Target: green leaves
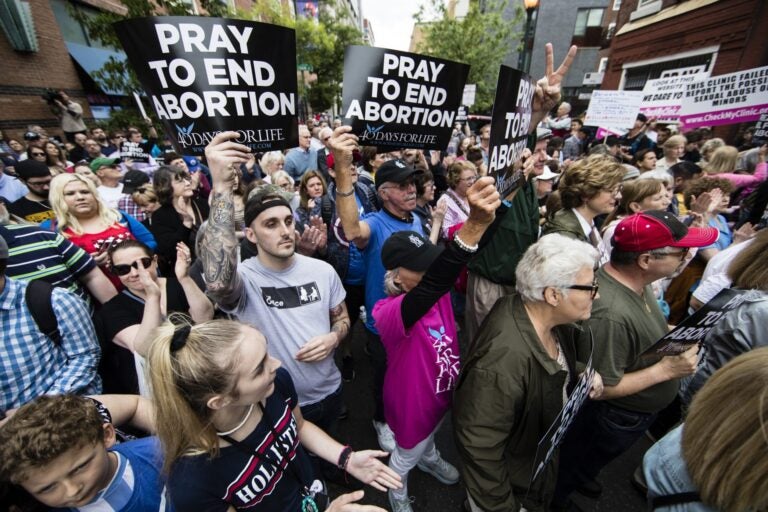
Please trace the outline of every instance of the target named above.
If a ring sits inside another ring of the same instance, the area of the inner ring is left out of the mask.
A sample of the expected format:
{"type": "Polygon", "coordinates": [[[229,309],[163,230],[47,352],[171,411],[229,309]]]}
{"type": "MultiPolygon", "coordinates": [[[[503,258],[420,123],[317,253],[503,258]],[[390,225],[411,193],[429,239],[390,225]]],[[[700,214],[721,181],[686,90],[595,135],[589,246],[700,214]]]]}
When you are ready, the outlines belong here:
{"type": "Polygon", "coordinates": [[[522,36],[513,29],[522,19],[524,14],[521,6],[516,6],[513,19],[505,20],[502,13],[507,3],[500,0],[486,0],[481,10],[481,2],[470,2],[469,10],[463,19],[456,19],[450,16],[441,0],[430,0],[429,9],[436,21],[425,21],[427,14],[423,5],[416,17],[417,23],[421,25],[423,38],[415,50],[419,53],[465,63],[471,65],[468,82],[477,84],[476,99],[472,111],[479,113],[490,113],[494,98],[499,66],[510,51],[519,44],[518,39],[522,36]]]}

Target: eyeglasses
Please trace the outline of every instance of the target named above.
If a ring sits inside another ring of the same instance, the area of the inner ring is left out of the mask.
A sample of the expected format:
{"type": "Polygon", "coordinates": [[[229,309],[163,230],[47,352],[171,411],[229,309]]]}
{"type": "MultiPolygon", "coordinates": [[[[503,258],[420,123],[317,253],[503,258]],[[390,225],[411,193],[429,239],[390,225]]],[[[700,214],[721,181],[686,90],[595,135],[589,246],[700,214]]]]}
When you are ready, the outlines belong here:
{"type": "Polygon", "coordinates": [[[45,153],[41,152],[33,152],[30,154],[34,157],[41,157],[39,156],[45,157],[46,155],[45,153]]]}
{"type": "Polygon", "coordinates": [[[138,270],[140,262],[144,269],[146,269],[150,267],[153,261],[152,257],[143,257],[138,260],[130,264],[124,264],[112,265],[111,269],[114,274],[118,276],[123,276],[129,274],[132,267],[138,270]]]}
{"type": "Polygon", "coordinates": [[[591,285],[571,285],[564,288],[569,289],[588,291],[592,292],[591,293],[591,299],[595,300],[599,288],[598,283],[595,279],[591,285]]]}
{"type": "Polygon", "coordinates": [[[471,176],[469,177],[460,179],[460,181],[463,181],[467,183],[471,184],[475,183],[478,179],[478,176],[471,176]]]}
{"type": "Polygon", "coordinates": [[[610,188],[603,188],[602,190],[609,193],[614,196],[622,192],[623,190],[623,186],[624,185],[620,184],[610,188]]]}
{"type": "Polygon", "coordinates": [[[49,186],[52,180],[50,178],[49,180],[37,182],[33,181],[27,181],[26,184],[29,187],[35,187],[37,188],[42,187],[49,186]]]}
{"type": "Polygon", "coordinates": [[[671,256],[678,257],[680,261],[683,261],[686,257],[690,249],[686,248],[680,251],[663,253],[658,254],[654,254],[654,258],[655,257],[659,259],[663,258],[667,256],[671,256]]]}

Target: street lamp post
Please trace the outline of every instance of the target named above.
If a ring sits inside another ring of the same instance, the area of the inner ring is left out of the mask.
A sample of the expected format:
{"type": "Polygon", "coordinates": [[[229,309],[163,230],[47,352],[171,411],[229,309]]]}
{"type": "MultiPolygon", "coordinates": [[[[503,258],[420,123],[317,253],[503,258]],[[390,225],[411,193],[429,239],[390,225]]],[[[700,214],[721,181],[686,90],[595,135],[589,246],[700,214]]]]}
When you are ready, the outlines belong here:
{"type": "Polygon", "coordinates": [[[523,48],[519,55],[518,68],[526,73],[530,72],[531,61],[537,16],[537,11],[540,0],[523,0],[526,12],[526,21],[524,35],[523,48]]]}

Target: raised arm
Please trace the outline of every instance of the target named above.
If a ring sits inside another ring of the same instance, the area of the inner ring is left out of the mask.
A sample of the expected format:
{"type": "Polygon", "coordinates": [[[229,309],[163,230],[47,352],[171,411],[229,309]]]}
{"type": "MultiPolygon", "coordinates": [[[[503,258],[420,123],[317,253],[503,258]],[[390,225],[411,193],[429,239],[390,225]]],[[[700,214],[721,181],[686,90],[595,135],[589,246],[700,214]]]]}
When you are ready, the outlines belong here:
{"type": "Polygon", "coordinates": [[[370,229],[366,222],[360,220],[354,193],[354,186],[352,180],[353,164],[353,150],[357,148],[357,136],[351,133],[351,126],[342,126],[334,130],[329,143],[334,159],[334,167],[336,175],[336,201],[337,213],[341,221],[345,236],[349,241],[354,242],[358,249],[362,250],[367,244],[371,235],[370,229]]]}
{"type": "Polygon", "coordinates": [[[546,61],[545,76],[537,81],[533,102],[533,109],[529,131],[530,134],[535,130],[538,125],[546,116],[549,111],[560,101],[561,95],[561,86],[564,78],[577,53],[577,46],[571,46],[563,61],[556,71],[554,68],[554,61],[553,48],[551,43],[547,43],[545,47],[546,61]]]}
{"type": "Polygon", "coordinates": [[[205,279],[209,296],[218,303],[224,306],[235,304],[241,294],[242,286],[236,271],[238,242],[235,232],[233,187],[235,176],[235,169],[242,163],[247,162],[250,151],[246,146],[233,142],[239,135],[232,131],[220,133],[213,138],[205,151],[212,177],[211,208],[207,226],[200,247],[199,256],[203,264],[205,279]]]}

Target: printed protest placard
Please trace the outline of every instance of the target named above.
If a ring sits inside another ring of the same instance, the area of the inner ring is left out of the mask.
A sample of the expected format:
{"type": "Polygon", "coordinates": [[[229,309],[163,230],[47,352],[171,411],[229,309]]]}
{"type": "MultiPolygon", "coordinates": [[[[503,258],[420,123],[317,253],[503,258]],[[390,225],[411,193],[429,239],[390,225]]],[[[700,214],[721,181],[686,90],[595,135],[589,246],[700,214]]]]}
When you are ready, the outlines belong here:
{"type": "Polygon", "coordinates": [[[199,156],[213,137],[221,131],[232,130],[240,132],[237,141],[259,152],[298,146],[298,130],[296,121],[297,93],[295,35],[292,29],[248,21],[206,17],[146,17],[115,23],[115,29],[131,65],[136,72],[156,113],[168,132],[174,134],[172,141],[178,153],[199,156]]]}
{"type": "Polygon", "coordinates": [[[445,150],[449,142],[469,70],[468,65],[416,54],[380,48],[360,46],[349,46],[345,52],[342,109],[345,124],[349,124],[362,145],[445,150]]]}
{"type": "Polygon", "coordinates": [[[761,115],[757,123],[755,124],[752,142],[755,145],[760,145],[765,144],[768,140],[768,113],[761,115]]]}
{"type": "Polygon", "coordinates": [[[528,75],[519,70],[501,64],[498,78],[491,123],[488,171],[496,180],[496,186],[503,198],[523,184],[523,175],[521,157],[523,151],[526,147],[532,112],[532,102],[535,89],[535,81],[528,75]]]}
{"type": "Polygon", "coordinates": [[[627,130],[632,127],[640,110],[640,106],[643,100],[644,93],[639,91],[595,90],[592,94],[584,122],[585,126],[592,126],[627,130]]]}
{"type": "Polygon", "coordinates": [[[712,77],[706,80],[694,82],[687,85],[679,115],[685,131],[703,126],[712,126],[757,121],[761,114],[768,114],[768,66],[712,77]]]}
{"type": "MultiPolygon", "coordinates": [[[[561,444],[568,430],[579,411],[588,397],[593,385],[596,372],[592,365],[592,355],[591,353],[585,368],[567,401],[553,423],[539,442],[534,460],[534,470],[531,480],[531,484],[535,481],[552,459],[556,450],[561,444]]],[[[591,352],[595,348],[590,329],[591,352]]]]}
{"type": "Polygon", "coordinates": [[[723,315],[741,305],[747,297],[744,290],[726,288],[698,310],[679,324],[643,353],[641,357],[678,355],[684,352],[692,346],[703,341],[709,332],[723,315]]]}
{"type": "Polygon", "coordinates": [[[120,157],[123,162],[129,160],[136,162],[148,163],[150,158],[150,153],[146,150],[146,144],[128,141],[123,141],[120,147],[120,157]]]}
{"type": "Polygon", "coordinates": [[[677,122],[684,95],[688,84],[708,78],[708,74],[694,74],[692,75],[680,75],[663,78],[648,80],[643,90],[644,97],[639,111],[649,118],[654,118],[662,122],[677,122]]]}

